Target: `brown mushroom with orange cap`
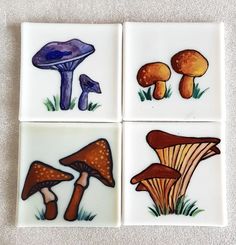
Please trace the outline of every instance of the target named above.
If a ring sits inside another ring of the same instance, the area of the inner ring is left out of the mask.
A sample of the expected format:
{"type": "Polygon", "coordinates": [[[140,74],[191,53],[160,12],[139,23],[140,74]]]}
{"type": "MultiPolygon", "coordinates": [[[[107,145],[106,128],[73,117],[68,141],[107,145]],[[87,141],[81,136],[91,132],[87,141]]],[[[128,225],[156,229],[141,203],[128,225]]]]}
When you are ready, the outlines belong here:
{"type": "Polygon", "coordinates": [[[185,195],[188,186],[193,173],[201,160],[204,160],[208,158],[217,154],[220,154],[220,149],[216,146],[220,143],[220,139],[211,137],[188,137],[175,135],[159,130],[153,130],[147,134],[146,139],[151,148],[153,148],[157,154],[160,160],[161,164],[165,165],[174,169],[180,172],[181,176],[171,189],[170,192],[170,198],[171,200],[170,205],[171,209],[173,209],[179,197],[185,195]]]}
{"type": "Polygon", "coordinates": [[[143,87],[148,87],[154,85],[153,97],[157,100],[163,99],[165,95],[166,91],[166,81],[170,80],[171,72],[169,66],[164,63],[160,62],[153,62],[155,63],[150,63],[146,64],[139,69],[137,76],[137,80],[139,84],[143,87]]]}
{"type": "Polygon", "coordinates": [[[183,75],[183,76],[180,81],[179,85],[179,89],[180,93],[183,98],[188,99],[192,97],[193,93],[194,85],[194,81],[195,77],[199,77],[203,76],[206,72],[208,68],[209,65],[207,59],[199,52],[195,50],[182,50],[174,55],[171,59],[171,63],[172,67],[175,71],[176,72],[183,75]]]}
{"type": "Polygon", "coordinates": [[[58,184],[62,181],[68,181],[73,179],[73,175],[69,173],[59,170],[42,162],[38,161],[32,162],[27,175],[24,185],[21,197],[24,200],[28,199],[32,195],[39,191],[42,195],[46,209],[44,215],[45,219],[52,220],[56,218],[58,212],[57,205],[57,197],[55,193],[50,188],[58,184]]]}
{"type": "Polygon", "coordinates": [[[70,167],[80,173],[79,177],[76,181],[74,185],[74,190],[64,216],[65,220],[71,221],[76,220],[78,215],[79,205],[85,190],[88,186],[90,177],[94,177],[101,181],[105,185],[109,187],[115,187],[115,182],[112,173],[112,167],[113,165],[111,151],[108,141],[105,139],[101,138],[89,144],[77,152],[71,155],[60,160],[60,162],[62,165],[70,167]]]}
{"type": "Polygon", "coordinates": [[[174,169],[161,164],[155,163],[153,163],[148,167],[138,174],[134,176],[131,180],[131,184],[135,184],[138,183],[138,186],[136,187],[136,191],[148,191],[151,197],[155,204],[160,210],[161,214],[165,214],[170,211],[169,202],[169,193],[171,188],[175,182],[179,179],[181,175],[178,171],[174,169]]]}

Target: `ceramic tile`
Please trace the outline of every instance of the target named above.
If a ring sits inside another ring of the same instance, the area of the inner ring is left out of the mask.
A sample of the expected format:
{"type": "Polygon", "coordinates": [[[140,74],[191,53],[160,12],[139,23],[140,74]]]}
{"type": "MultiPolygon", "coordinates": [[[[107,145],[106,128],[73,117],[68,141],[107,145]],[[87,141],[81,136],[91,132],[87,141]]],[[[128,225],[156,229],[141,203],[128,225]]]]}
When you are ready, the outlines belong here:
{"type": "Polygon", "coordinates": [[[19,168],[18,187],[17,216],[17,226],[101,226],[110,227],[119,226],[120,222],[121,162],[121,129],[120,124],[102,124],[40,123],[21,123],[20,128],[19,168]]]}
{"type": "Polygon", "coordinates": [[[48,24],[22,23],[21,73],[20,121],[80,121],[119,122],[121,118],[121,56],[122,28],[120,24],[48,24]]]}
{"type": "Polygon", "coordinates": [[[140,123],[124,122],[123,171],[122,216],[125,225],[179,225],[222,226],[226,225],[225,185],[224,170],[224,134],[222,125],[217,122],[174,123],[169,122],[163,123],[159,122],[153,123],[140,123]]]}
{"type": "Polygon", "coordinates": [[[124,120],[131,121],[187,121],[219,121],[224,115],[224,69],[223,34],[223,24],[212,23],[124,23],[124,47],[123,56],[124,68],[123,72],[124,76],[124,120]]]}

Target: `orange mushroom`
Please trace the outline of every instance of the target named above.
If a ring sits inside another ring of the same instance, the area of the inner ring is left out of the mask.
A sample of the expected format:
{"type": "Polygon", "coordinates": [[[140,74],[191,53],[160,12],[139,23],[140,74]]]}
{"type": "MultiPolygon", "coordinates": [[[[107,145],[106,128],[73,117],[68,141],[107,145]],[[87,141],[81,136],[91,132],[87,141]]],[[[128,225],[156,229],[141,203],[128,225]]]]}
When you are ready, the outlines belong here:
{"type": "Polygon", "coordinates": [[[102,138],[95,141],[86,146],[77,152],[60,160],[61,164],[72,168],[80,173],[80,177],[76,181],[74,185],[74,190],[68,206],[64,215],[64,218],[69,221],[76,220],[79,208],[79,205],[85,190],[89,184],[89,178],[92,176],[98,179],[105,185],[109,187],[115,187],[115,182],[112,175],[112,165],[113,165],[111,152],[109,144],[107,140],[102,138]]]}
{"type": "Polygon", "coordinates": [[[139,69],[137,76],[137,80],[139,84],[143,87],[148,87],[154,85],[155,85],[155,87],[153,93],[153,97],[157,100],[163,99],[165,95],[166,91],[166,80],[167,82],[170,78],[171,74],[170,68],[164,63],[160,62],[156,62],[154,63],[150,63],[146,64],[139,69]]]}
{"type": "Polygon", "coordinates": [[[57,205],[57,197],[55,193],[51,189],[52,186],[56,185],[62,181],[68,181],[73,179],[73,175],[69,173],[59,170],[39,161],[34,161],[31,165],[28,172],[24,185],[21,197],[24,200],[28,199],[32,195],[39,191],[42,194],[45,206],[46,206],[46,210],[44,215],[46,220],[52,220],[56,218],[58,212],[57,205]]]}
{"type": "Polygon", "coordinates": [[[199,52],[195,50],[182,50],[174,55],[171,59],[171,63],[172,67],[175,71],[176,72],[183,75],[183,76],[180,81],[179,85],[179,89],[180,93],[183,98],[188,99],[192,97],[193,93],[194,85],[194,81],[195,77],[199,77],[203,76],[206,72],[208,68],[209,65],[207,59],[199,52]]]}

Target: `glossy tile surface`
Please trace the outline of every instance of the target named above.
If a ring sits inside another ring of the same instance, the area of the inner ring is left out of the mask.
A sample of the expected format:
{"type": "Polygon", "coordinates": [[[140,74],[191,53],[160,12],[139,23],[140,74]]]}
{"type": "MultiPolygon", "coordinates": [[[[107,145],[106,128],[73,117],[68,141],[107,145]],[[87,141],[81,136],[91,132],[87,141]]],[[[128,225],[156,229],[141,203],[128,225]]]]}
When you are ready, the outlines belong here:
{"type": "Polygon", "coordinates": [[[120,124],[100,124],[96,125],[92,124],[32,123],[21,123],[20,128],[19,169],[18,188],[17,211],[17,226],[96,226],[115,227],[120,225],[120,221],[121,211],[120,207],[121,181],[121,129],[120,124]],[[72,199],[72,193],[75,194],[72,199]]]}
{"type": "Polygon", "coordinates": [[[119,24],[57,24],[50,24],[22,23],[21,73],[20,117],[20,121],[79,121],[119,122],[121,118],[121,58],[122,26],[119,24]]]}
{"type": "Polygon", "coordinates": [[[139,123],[141,122],[131,123],[124,123],[123,152],[123,179],[122,212],[124,225],[179,225],[222,226],[226,225],[225,184],[224,159],[224,136],[221,124],[216,122],[206,123],[139,123]]]}
{"type": "Polygon", "coordinates": [[[224,112],[224,74],[223,29],[223,24],[211,23],[125,23],[123,33],[124,37],[123,54],[123,74],[124,120],[133,121],[217,121],[222,119],[224,112]]]}

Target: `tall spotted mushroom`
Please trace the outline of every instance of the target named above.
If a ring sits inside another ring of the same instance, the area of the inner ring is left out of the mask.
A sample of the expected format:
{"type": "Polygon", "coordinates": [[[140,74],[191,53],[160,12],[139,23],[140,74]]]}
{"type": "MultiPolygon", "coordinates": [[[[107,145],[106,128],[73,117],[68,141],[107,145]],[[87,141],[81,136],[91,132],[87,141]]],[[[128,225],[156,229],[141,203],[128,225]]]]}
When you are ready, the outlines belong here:
{"type": "Polygon", "coordinates": [[[203,76],[206,72],[208,68],[209,65],[207,59],[199,52],[195,50],[183,50],[175,54],[171,59],[171,63],[172,67],[175,71],[176,72],[183,75],[180,81],[179,85],[179,89],[180,93],[183,98],[188,99],[192,97],[193,93],[194,85],[194,81],[195,77],[199,77],[203,76]]]}
{"type": "Polygon", "coordinates": [[[180,172],[181,176],[171,189],[170,192],[170,206],[172,211],[179,197],[185,195],[187,188],[193,173],[201,160],[204,160],[212,156],[220,153],[220,151],[216,145],[220,143],[220,139],[216,138],[208,137],[186,137],[174,135],[169,133],[158,130],[153,130],[147,134],[146,139],[149,145],[154,149],[158,156],[160,160],[161,164],[165,165],[174,169],[180,172]]]}
{"type": "Polygon", "coordinates": [[[171,74],[170,68],[164,63],[160,62],[156,62],[154,63],[150,63],[146,64],[139,69],[137,76],[137,80],[139,84],[143,87],[148,87],[154,85],[153,97],[157,100],[163,99],[165,95],[166,91],[166,80],[167,82],[170,78],[171,74]]]}
{"type": "Polygon", "coordinates": [[[68,181],[73,179],[73,175],[63,171],[57,169],[42,162],[38,161],[33,161],[30,167],[26,178],[21,196],[23,200],[27,199],[38,191],[42,194],[45,206],[46,206],[45,214],[44,215],[46,220],[52,220],[56,218],[58,212],[57,205],[57,197],[55,193],[50,188],[58,184],[62,181],[68,181]]]}
{"type": "Polygon", "coordinates": [[[155,163],[153,163],[148,167],[138,174],[134,176],[131,180],[131,184],[135,184],[139,183],[137,187],[136,186],[136,191],[148,191],[151,197],[156,205],[160,210],[162,214],[166,214],[169,210],[170,209],[169,204],[169,194],[170,190],[173,185],[180,177],[180,173],[176,170],[174,169],[161,164],[155,163]]]}
{"type": "Polygon", "coordinates": [[[101,181],[105,185],[109,187],[115,187],[115,182],[112,173],[112,167],[113,165],[111,152],[109,144],[106,139],[101,138],[91,143],[75,153],[60,160],[61,164],[72,168],[80,173],[79,177],[76,181],[74,185],[74,190],[68,206],[64,215],[64,218],[69,221],[76,220],[79,208],[79,205],[85,190],[88,186],[90,177],[94,177],[101,181]]]}

